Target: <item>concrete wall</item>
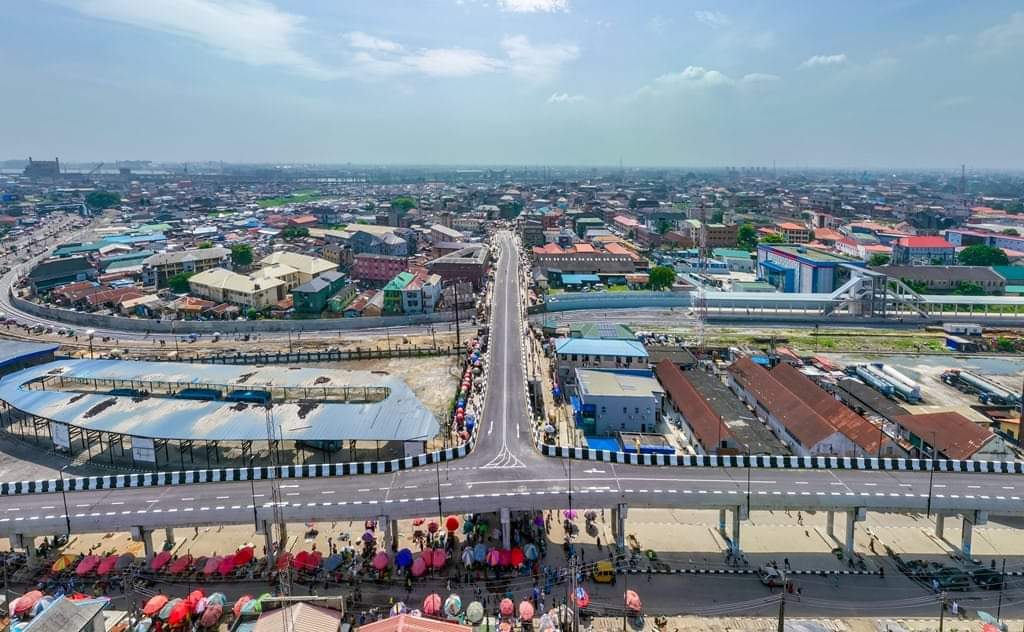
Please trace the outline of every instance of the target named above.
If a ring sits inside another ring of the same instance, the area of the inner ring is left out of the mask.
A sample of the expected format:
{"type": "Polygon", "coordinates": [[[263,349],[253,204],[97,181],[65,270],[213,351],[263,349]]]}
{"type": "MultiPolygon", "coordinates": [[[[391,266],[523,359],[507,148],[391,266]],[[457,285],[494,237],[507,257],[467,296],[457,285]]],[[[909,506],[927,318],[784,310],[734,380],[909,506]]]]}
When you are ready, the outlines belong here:
{"type": "Polygon", "coordinates": [[[78,312],[37,304],[15,296],[11,296],[11,304],[19,310],[43,319],[61,322],[79,328],[90,328],[106,330],[179,334],[220,332],[225,334],[238,333],[267,332],[353,330],[448,322],[453,320],[452,312],[444,312],[406,316],[320,319],[235,321],[164,321],[145,319],[138,319],[78,312]]]}

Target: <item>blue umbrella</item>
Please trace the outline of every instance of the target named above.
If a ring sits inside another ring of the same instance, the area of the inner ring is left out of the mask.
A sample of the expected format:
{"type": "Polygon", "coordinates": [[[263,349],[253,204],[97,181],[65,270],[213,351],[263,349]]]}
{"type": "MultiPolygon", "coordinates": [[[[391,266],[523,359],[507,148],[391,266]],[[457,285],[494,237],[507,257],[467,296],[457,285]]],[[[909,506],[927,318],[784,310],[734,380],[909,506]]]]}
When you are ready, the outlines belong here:
{"type": "Polygon", "coordinates": [[[484,543],[479,543],[474,546],[474,551],[473,553],[475,562],[482,562],[485,560],[487,553],[487,547],[484,543]]]}
{"type": "Polygon", "coordinates": [[[538,551],[536,546],[532,543],[527,543],[524,549],[524,553],[527,559],[533,561],[538,558],[538,551]]]}
{"type": "Polygon", "coordinates": [[[324,570],[331,572],[336,570],[342,563],[344,559],[342,555],[338,554],[334,554],[325,559],[323,565],[324,570]]]}
{"type": "Polygon", "coordinates": [[[466,430],[469,432],[473,432],[472,431],[475,426],[475,422],[474,420],[470,418],[465,423],[466,430]]]}
{"type": "Polygon", "coordinates": [[[396,555],[395,560],[395,564],[397,567],[406,568],[412,565],[413,559],[413,553],[408,549],[403,547],[396,555]]]}

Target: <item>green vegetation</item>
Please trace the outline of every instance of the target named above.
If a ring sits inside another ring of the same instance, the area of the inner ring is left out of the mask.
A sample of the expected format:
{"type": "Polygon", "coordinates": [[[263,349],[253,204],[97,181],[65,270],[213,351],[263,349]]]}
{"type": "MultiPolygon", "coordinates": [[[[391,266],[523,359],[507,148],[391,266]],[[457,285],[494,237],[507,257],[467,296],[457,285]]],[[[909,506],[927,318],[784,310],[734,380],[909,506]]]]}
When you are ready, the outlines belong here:
{"type": "Polygon", "coordinates": [[[254,308],[249,308],[246,312],[246,318],[250,320],[256,320],[262,318],[262,313],[258,310],[254,308]]]}
{"type": "Polygon", "coordinates": [[[958,260],[962,265],[973,266],[984,266],[1009,265],[1008,256],[1001,249],[982,244],[976,244],[964,248],[958,255],[958,260]]]}
{"type": "Polygon", "coordinates": [[[416,203],[414,199],[408,196],[401,196],[394,198],[391,202],[391,206],[400,210],[403,212],[407,212],[416,207],[416,203]]]}
{"type": "Polygon", "coordinates": [[[952,290],[952,294],[956,295],[973,296],[982,296],[986,294],[984,288],[978,284],[967,282],[961,282],[952,290]]]}
{"type": "Polygon", "coordinates": [[[776,233],[770,233],[758,238],[758,243],[774,244],[778,244],[785,243],[785,239],[780,234],[776,233]]]}
{"type": "Polygon", "coordinates": [[[673,268],[666,266],[656,266],[649,271],[648,287],[653,290],[660,290],[668,288],[672,286],[676,279],[676,273],[673,268]]]}
{"type": "Polygon", "coordinates": [[[1014,228],[1008,228],[1001,231],[1001,234],[1009,236],[1019,236],[1020,234],[1018,230],[1014,228]]]}
{"type": "Polygon", "coordinates": [[[253,261],[253,251],[251,245],[247,244],[236,244],[231,247],[231,257],[232,263],[236,266],[245,267],[251,265],[253,261]]]}
{"type": "Polygon", "coordinates": [[[197,246],[198,249],[207,249],[212,248],[213,244],[211,241],[201,241],[197,246]]]}
{"type": "Polygon", "coordinates": [[[868,263],[869,267],[875,267],[884,266],[888,264],[891,260],[891,256],[886,254],[880,253],[873,253],[869,259],[868,263]]]}
{"type": "Polygon", "coordinates": [[[298,227],[290,226],[281,231],[281,236],[282,238],[289,241],[300,238],[304,238],[309,236],[309,229],[304,227],[298,227]]]}
{"type": "Polygon", "coordinates": [[[99,190],[88,193],[85,197],[85,204],[93,210],[97,210],[109,208],[119,203],[121,199],[119,194],[107,191],[99,190]]]}
{"type": "Polygon", "coordinates": [[[738,248],[749,251],[753,251],[756,247],[757,241],[757,232],[754,226],[749,223],[744,223],[739,227],[738,232],[737,244],[738,248]]]}
{"type": "Polygon", "coordinates": [[[659,235],[663,235],[670,230],[672,226],[670,222],[665,219],[659,219],[657,223],[656,230],[659,235]]]}
{"type": "Polygon", "coordinates": [[[176,293],[186,293],[190,290],[189,279],[196,273],[190,272],[185,272],[174,275],[168,278],[168,285],[171,290],[176,293]]]}
{"type": "Polygon", "coordinates": [[[613,285],[608,287],[606,291],[611,292],[624,292],[629,291],[628,285],[613,285]]]}
{"type": "Polygon", "coordinates": [[[284,204],[302,203],[311,201],[325,197],[317,191],[311,190],[309,191],[299,191],[288,195],[260,200],[256,204],[261,208],[265,208],[286,205],[284,204]]]}

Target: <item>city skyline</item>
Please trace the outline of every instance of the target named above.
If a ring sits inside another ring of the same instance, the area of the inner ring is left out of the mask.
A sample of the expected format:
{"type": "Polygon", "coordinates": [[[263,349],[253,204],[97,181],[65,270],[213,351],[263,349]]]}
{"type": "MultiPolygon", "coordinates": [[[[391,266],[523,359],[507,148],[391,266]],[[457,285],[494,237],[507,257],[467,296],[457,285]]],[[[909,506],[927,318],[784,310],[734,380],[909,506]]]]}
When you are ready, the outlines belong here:
{"type": "Polygon", "coordinates": [[[636,7],[578,0],[439,0],[414,6],[196,0],[142,5],[116,0],[46,2],[8,8],[9,34],[0,45],[0,61],[21,96],[0,106],[6,158],[59,156],[69,162],[113,157],[179,161],[213,159],[246,163],[565,165],[710,166],[933,168],[1019,169],[1024,163],[1018,152],[1024,131],[1013,123],[1024,88],[1009,78],[1024,46],[1024,15],[1010,2],[965,7],[949,2],[847,7],[837,3],[777,8],[761,4],[651,3],[636,7]]]}

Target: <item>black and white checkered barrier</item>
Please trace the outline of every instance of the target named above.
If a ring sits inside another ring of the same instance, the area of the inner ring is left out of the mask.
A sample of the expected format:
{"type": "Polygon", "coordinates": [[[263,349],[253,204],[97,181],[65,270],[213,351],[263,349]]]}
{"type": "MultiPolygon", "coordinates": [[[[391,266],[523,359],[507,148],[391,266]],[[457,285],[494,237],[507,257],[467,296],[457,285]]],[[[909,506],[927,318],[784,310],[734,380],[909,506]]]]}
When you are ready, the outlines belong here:
{"type": "MultiPolygon", "coordinates": [[[[255,480],[337,477],[373,474],[384,474],[462,458],[471,452],[478,438],[478,426],[467,442],[457,447],[386,461],[281,466],[277,468],[265,466],[145,473],[119,474],[85,477],[67,477],[63,479],[64,491],[88,491],[136,487],[175,486],[220,482],[233,482],[255,480]]],[[[40,479],[36,480],[0,483],[0,496],[50,493],[61,492],[62,479],[40,479]]]]}
{"type": "MultiPolygon", "coordinates": [[[[629,569],[618,569],[618,574],[642,575],[650,573],[656,575],[757,575],[759,570],[751,568],[736,569],[732,568],[695,568],[659,569],[631,568],[629,569]]],[[[863,576],[878,575],[879,571],[859,570],[792,570],[787,572],[788,575],[834,575],[863,576]]]]}
{"type": "Polygon", "coordinates": [[[540,444],[539,449],[545,456],[633,465],[672,467],[708,467],[745,468],[749,467],[763,469],[831,469],[854,470],[922,471],[973,473],[1024,474],[1024,462],[975,460],[879,458],[869,457],[796,456],[696,455],[638,454],[596,449],[540,444]]]}

